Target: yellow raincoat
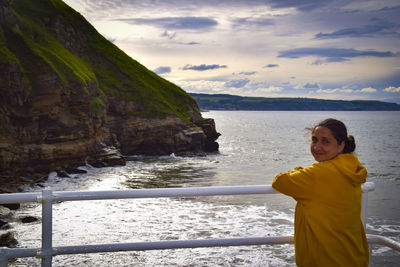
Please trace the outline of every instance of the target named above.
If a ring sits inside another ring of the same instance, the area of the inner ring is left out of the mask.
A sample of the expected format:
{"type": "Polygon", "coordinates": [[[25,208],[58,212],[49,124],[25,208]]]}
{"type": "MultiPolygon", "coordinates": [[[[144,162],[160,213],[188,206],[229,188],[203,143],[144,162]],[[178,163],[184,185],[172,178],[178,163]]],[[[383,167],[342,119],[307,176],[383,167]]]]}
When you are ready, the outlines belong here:
{"type": "Polygon", "coordinates": [[[354,154],[340,154],[332,160],[316,163],[306,168],[296,167],[295,170],[277,175],[272,184],[273,188],[286,195],[293,197],[297,202],[295,213],[295,233],[294,237],[296,261],[298,266],[320,267],[339,266],[347,267],[368,266],[369,262],[369,251],[365,233],[361,218],[361,184],[366,181],[367,171],[354,154]]]}

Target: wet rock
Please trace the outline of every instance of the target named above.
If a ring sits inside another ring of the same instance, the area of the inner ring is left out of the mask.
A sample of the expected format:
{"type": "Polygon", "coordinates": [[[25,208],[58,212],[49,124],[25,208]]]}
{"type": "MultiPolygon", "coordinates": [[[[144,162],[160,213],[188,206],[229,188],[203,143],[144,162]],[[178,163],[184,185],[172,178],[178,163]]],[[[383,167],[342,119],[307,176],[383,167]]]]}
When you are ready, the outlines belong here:
{"type": "Polygon", "coordinates": [[[11,214],[11,212],[9,208],[2,206],[0,206],[0,218],[6,218],[10,216],[11,214]]]}
{"type": "Polygon", "coordinates": [[[87,163],[94,167],[99,167],[118,166],[122,166],[126,165],[126,161],[125,159],[119,151],[119,150],[112,146],[106,147],[102,147],[98,148],[96,152],[91,157],[90,155],[87,159],[87,163]]]}
{"type": "Polygon", "coordinates": [[[11,232],[7,232],[7,233],[1,235],[0,238],[0,247],[7,247],[12,248],[17,246],[18,244],[18,242],[14,236],[15,235],[11,232]]]}
{"type": "Polygon", "coordinates": [[[74,167],[68,167],[64,170],[68,173],[71,174],[81,174],[88,173],[86,172],[88,171],[84,170],[74,167]]]}
{"type": "Polygon", "coordinates": [[[216,141],[221,134],[216,131],[215,122],[213,119],[208,118],[206,119],[200,119],[196,121],[195,120],[195,124],[201,128],[206,136],[206,142],[205,140],[204,150],[207,152],[214,152],[218,151],[219,147],[219,145],[216,141]]]}
{"type": "Polygon", "coordinates": [[[33,222],[38,221],[38,218],[31,216],[25,216],[27,217],[23,217],[21,220],[22,223],[29,223],[33,222]]]}
{"type": "Polygon", "coordinates": [[[57,171],[56,169],[57,176],[63,178],[70,178],[69,174],[63,169],[58,169],[57,171]]]}
{"type": "Polygon", "coordinates": [[[178,152],[174,153],[175,156],[184,157],[205,157],[208,155],[203,151],[181,151],[183,152],[178,152]]]}
{"type": "Polygon", "coordinates": [[[0,219],[0,230],[6,230],[11,228],[11,227],[8,222],[0,219]]]}
{"type": "Polygon", "coordinates": [[[1,204],[1,206],[3,206],[11,210],[16,210],[20,208],[20,203],[13,203],[9,204],[1,204]]]}

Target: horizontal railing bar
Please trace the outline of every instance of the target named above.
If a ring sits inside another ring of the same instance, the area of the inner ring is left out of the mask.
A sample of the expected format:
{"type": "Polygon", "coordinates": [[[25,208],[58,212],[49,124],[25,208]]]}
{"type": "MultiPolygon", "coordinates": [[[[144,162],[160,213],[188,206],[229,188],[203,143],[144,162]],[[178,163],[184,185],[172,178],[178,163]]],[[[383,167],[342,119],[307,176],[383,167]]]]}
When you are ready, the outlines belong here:
{"type": "Polygon", "coordinates": [[[142,198],[178,197],[210,196],[225,195],[234,195],[257,194],[274,194],[279,192],[268,185],[256,185],[252,186],[229,186],[207,187],[170,188],[144,189],[120,190],[97,191],[61,192],[53,192],[54,201],[92,200],[113,199],[142,198]]]}
{"type": "MultiPolygon", "coordinates": [[[[53,192],[54,200],[63,201],[86,200],[116,199],[139,198],[174,197],[208,196],[225,195],[263,194],[273,194],[278,192],[269,185],[254,185],[252,186],[230,186],[208,187],[169,188],[145,189],[119,190],[97,191],[57,191],[53,192]]],[[[30,192],[27,193],[0,194],[0,204],[20,203],[41,201],[41,192],[30,192]]],[[[363,192],[371,191],[375,189],[374,183],[368,182],[362,185],[363,192]]]]}
{"type": "MultiPolygon", "coordinates": [[[[66,191],[62,192],[53,192],[54,200],[63,201],[86,200],[118,199],[139,198],[149,198],[172,197],[183,197],[206,196],[231,195],[262,194],[274,194],[279,193],[270,185],[250,185],[246,186],[227,186],[205,187],[170,188],[143,189],[121,190],[93,191],[80,191],[70,192],[66,191]]],[[[366,192],[374,190],[374,183],[367,182],[363,186],[363,191],[366,192]]]]}
{"type": "Polygon", "coordinates": [[[109,252],[126,251],[142,251],[151,250],[172,249],[195,248],[214,247],[237,246],[262,245],[275,244],[293,244],[294,236],[281,236],[279,237],[261,237],[239,238],[213,239],[187,240],[176,240],[160,241],[146,242],[103,244],[79,246],[63,246],[54,248],[54,255],[76,254],[95,253],[109,252]]]}
{"type": "Polygon", "coordinates": [[[391,248],[400,252],[400,243],[383,236],[368,234],[367,237],[369,243],[372,244],[377,244],[386,246],[391,248]]]}
{"type": "MultiPolygon", "coordinates": [[[[53,250],[53,256],[59,255],[76,254],[97,253],[125,251],[143,251],[150,250],[173,249],[195,248],[214,247],[237,246],[263,245],[282,244],[293,244],[294,240],[294,236],[278,236],[274,237],[259,237],[237,238],[213,239],[185,240],[172,240],[164,241],[142,242],[124,243],[102,244],[88,245],[66,246],[55,247],[53,250]]],[[[2,248],[0,252],[8,258],[29,257],[33,257],[40,254],[40,248],[35,249],[13,248],[15,249],[2,248]]],[[[367,234],[368,243],[387,246],[395,250],[400,251],[400,244],[388,238],[379,235],[367,234]]]]}
{"type": "Polygon", "coordinates": [[[38,248],[11,248],[1,247],[0,250],[0,255],[7,258],[11,259],[12,258],[33,257],[37,256],[40,249],[38,248]]]}
{"type": "Polygon", "coordinates": [[[7,204],[22,203],[33,202],[37,202],[40,197],[41,197],[42,193],[42,192],[32,192],[27,193],[12,193],[0,194],[0,204],[7,204]]]}
{"type": "MultiPolygon", "coordinates": [[[[145,242],[108,244],[77,246],[64,246],[55,248],[55,255],[74,254],[109,252],[124,251],[141,251],[150,250],[173,249],[191,248],[214,247],[237,246],[263,245],[280,244],[294,244],[294,236],[276,236],[274,237],[259,237],[237,238],[213,239],[187,240],[179,240],[161,241],[145,242]]],[[[400,244],[388,238],[377,235],[367,234],[368,243],[387,246],[395,250],[400,251],[400,244]]]]}

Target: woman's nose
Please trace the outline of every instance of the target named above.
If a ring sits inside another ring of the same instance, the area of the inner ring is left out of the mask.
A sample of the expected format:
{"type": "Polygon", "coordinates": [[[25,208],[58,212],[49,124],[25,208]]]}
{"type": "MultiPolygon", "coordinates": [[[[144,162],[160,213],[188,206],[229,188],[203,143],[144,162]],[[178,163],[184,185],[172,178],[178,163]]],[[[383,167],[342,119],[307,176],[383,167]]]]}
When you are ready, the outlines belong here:
{"type": "Polygon", "coordinates": [[[320,147],[322,147],[320,142],[317,142],[313,144],[315,150],[318,150],[322,148],[320,147]]]}

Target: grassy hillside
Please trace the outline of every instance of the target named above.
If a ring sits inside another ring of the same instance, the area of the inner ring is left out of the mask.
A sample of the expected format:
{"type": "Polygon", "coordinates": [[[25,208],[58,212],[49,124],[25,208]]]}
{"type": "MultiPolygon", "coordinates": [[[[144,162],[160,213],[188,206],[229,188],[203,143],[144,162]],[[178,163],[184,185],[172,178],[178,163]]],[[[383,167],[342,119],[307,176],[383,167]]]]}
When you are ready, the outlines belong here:
{"type": "Polygon", "coordinates": [[[200,108],[212,110],[311,110],[309,111],[316,110],[320,111],[327,110],[345,110],[349,111],[368,110],[400,110],[400,105],[394,103],[390,103],[378,101],[369,101],[357,100],[353,101],[335,100],[329,100],[306,98],[274,98],[252,97],[246,97],[224,94],[194,94],[190,94],[197,102],[200,108]]]}
{"type": "MultiPolygon", "coordinates": [[[[130,57],[112,43],[99,34],[82,16],[60,0],[24,0],[12,1],[7,1],[13,17],[1,25],[0,34],[0,63],[12,65],[18,65],[25,75],[25,86],[27,91],[32,89],[32,77],[50,69],[57,74],[64,86],[70,89],[72,94],[81,95],[90,95],[89,88],[96,83],[98,92],[93,95],[106,95],[125,100],[137,102],[139,108],[128,111],[131,115],[156,116],[162,116],[168,114],[175,114],[187,121],[190,110],[197,109],[195,102],[188,94],[175,85],[160,77],[130,57]]],[[[100,98],[91,99],[91,106],[99,108],[105,107],[100,98]]]]}

